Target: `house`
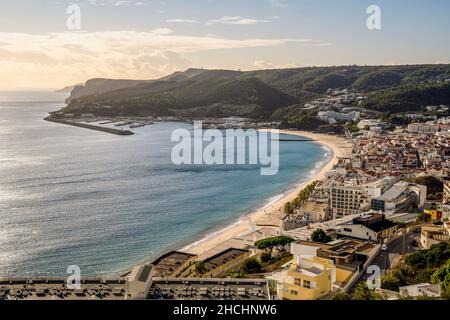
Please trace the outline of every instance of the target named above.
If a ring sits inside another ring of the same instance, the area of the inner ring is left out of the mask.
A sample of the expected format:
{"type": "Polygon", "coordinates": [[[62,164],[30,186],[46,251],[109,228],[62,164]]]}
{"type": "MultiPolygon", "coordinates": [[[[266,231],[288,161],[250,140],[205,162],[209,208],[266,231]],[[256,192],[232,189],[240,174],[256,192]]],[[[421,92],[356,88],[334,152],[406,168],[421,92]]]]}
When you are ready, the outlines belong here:
{"type": "Polygon", "coordinates": [[[333,285],[336,280],[336,268],[333,261],[322,258],[305,256],[299,258],[291,267],[287,272],[283,280],[282,287],[278,290],[281,294],[281,298],[285,300],[316,300],[332,292],[333,290],[333,285]]]}
{"type": "Polygon", "coordinates": [[[450,241],[450,223],[445,223],[447,224],[439,225],[430,224],[428,225],[422,226],[421,235],[421,246],[425,249],[430,249],[432,245],[438,244],[442,242],[446,242],[450,241]]]}
{"type": "Polygon", "coordinates": [[[338,231],[338,238],[347,237],[371,241],[377,241],[385,239],[391,239],[396,236],[398,228],[396,224],[386,219],[385,214],[371,213],[362,216],[354,219],[351,222],[340,225],[340,229],[338,231]]]}

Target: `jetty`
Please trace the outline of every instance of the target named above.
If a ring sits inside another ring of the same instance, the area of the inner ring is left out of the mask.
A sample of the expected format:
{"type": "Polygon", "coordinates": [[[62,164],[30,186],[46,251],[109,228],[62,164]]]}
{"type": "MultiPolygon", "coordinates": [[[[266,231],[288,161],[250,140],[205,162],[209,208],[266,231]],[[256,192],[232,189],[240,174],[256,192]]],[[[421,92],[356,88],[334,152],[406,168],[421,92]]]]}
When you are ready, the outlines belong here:
{"type": "Polygon", "coordinates": [[[127,136],[134,135],[134,132],[133,132],[129,130],[124,130],[105,127],[100,126],[91,124],[84,123],[72,121],[56,118],[50,116],[44,119],[46,121],[62,124],[74,126],[89,129],[108,133],[123,136],[127,136]]]}

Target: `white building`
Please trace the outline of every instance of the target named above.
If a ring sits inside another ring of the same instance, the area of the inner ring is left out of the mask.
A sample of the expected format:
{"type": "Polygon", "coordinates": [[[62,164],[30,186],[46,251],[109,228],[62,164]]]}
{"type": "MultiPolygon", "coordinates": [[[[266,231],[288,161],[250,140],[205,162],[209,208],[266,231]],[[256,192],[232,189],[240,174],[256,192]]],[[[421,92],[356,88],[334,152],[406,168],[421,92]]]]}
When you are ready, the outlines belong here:
{"type": "Polygon", "coordinates": [[[340,225],[340,229],[338,231],[338,235],[340,238],[345,237],[349,237],[363,240],[372,241],[377,241],[383,239],[390,239],[396,236],[397,228],[396,224],[386,219],[385,215],[377,214],[368,214],[354,219],[351,222],[340,225]]]}
{"type": "Polygon", "coordinates": [[[450,241],[450,224],[445,224],[442,226],[431,225],[422,226],[421,235],[421,246],[425,249],[430,249],[432,245],[438,244],[442,242],[446,242],[450,241]]]}
{"type": "Polygon", "coordinates": [[[352,111],[354,112],[346,113],[341,113],[333,111],[322,111],[318,113],[318,117],[320,120],[329,122],[331,124],[338,122],[356,121],[359,120],[360,116],[360,112],[352,111]]]}
{"type": "Polygon", "coordinates": [[[436,124],[432,124],[414,123],[416,124],[412,124],[408,125],[407,131],[410,133],[434,133],[439,132],[440,128],[440,126],[436,124]]]}
{"type": "Polygon", "coordinates": [[[381,120],[377,119],[364,119],[360,121],[357,126],[359,129],[363,130],[367,128],[379,127],[380,128],[384,125],[385,125],[381,120]]]}
{"type": "Polygon", "coordinates": [[[368,193],[364,189],[359,187],[343,186],[335,186],[331,188],[330,195],[330,205],[334,219],[337,219],[346,216],[360,213],[365,204],[369,201],[368,193]]]}
{"type": "Polygon", "coordinates": [[[392,186],[390,189],[382,193],[382,195],[371,200],[371,209],[375,211],[379,211],[390,215],[401,212],[405,212],[409,209],[411,205],[416,205],[420,209],[424,208],[427,192],[426,186],[416,184],[412,184],[401,181],[392,186]]]}

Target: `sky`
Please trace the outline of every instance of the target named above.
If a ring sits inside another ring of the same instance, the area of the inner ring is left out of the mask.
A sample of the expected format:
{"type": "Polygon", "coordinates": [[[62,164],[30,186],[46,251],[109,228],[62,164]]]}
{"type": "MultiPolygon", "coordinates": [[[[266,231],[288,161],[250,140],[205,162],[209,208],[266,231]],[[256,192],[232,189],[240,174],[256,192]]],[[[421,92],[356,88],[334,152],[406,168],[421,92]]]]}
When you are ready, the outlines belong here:
{"type": "Polygon", "coordinates": [[[333,65],[374,65],[450,63],[450,1],[444,0],[190,0],[1,0],[0,5],[0,90],[13,90],[59,88],[84,82],[91,78],[152,79],[192,67],[200,68],[244,70],[333,65]],[[366,11],[371,4],[380,8],[380,29],[372,30],[367,27],[367,19],[373,15],[366,11]]]}

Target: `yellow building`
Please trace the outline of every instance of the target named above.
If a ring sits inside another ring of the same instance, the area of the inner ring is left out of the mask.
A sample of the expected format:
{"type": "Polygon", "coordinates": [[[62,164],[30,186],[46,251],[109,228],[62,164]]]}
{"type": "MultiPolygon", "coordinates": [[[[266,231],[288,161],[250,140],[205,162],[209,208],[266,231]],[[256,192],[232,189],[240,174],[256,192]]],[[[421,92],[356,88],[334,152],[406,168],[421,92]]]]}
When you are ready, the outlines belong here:
{"type": "Polygon", "coordinates": [[[353,272],[340,268],[335,266],[332,260],[316,257],[306,256],[308,257],[300,257],[297,263],[293,264],[290,270],[286,272],[283,281],[281,291],[282,298],[288,300],[316,300],[333,292],[337,285],[344,283],[353,272]]]}
{"type": "Polygon", "coordinates": [[[443,215],[442,211],[427,209],[425,211],[424,209],[424,214],[429,215],[431,217],[431,221],[436,221],[442,219],[443,215]]]}
{"type": "Polygon", "coordinates": [[[326,244],[307,241],[300,241],[292,243],[290,251],[293,255],[292,265],[289,269],[274,273],[267,277],[274,289],[276,289],[278,299],[291,300],[313,300],[320,299],[336,291],[347,291],[357,278],[360,269],[378,253],[379,245],[361,240],[347,238],[343,238],[326,244]]]}
{"type": "Polygon", "coordinates": [[[425,204],[424,213],[430,216],[432,221],[434,221],[441,220],[443,217],[443,207],[442,203],[432,202],[428,202],[425,204]]]}

